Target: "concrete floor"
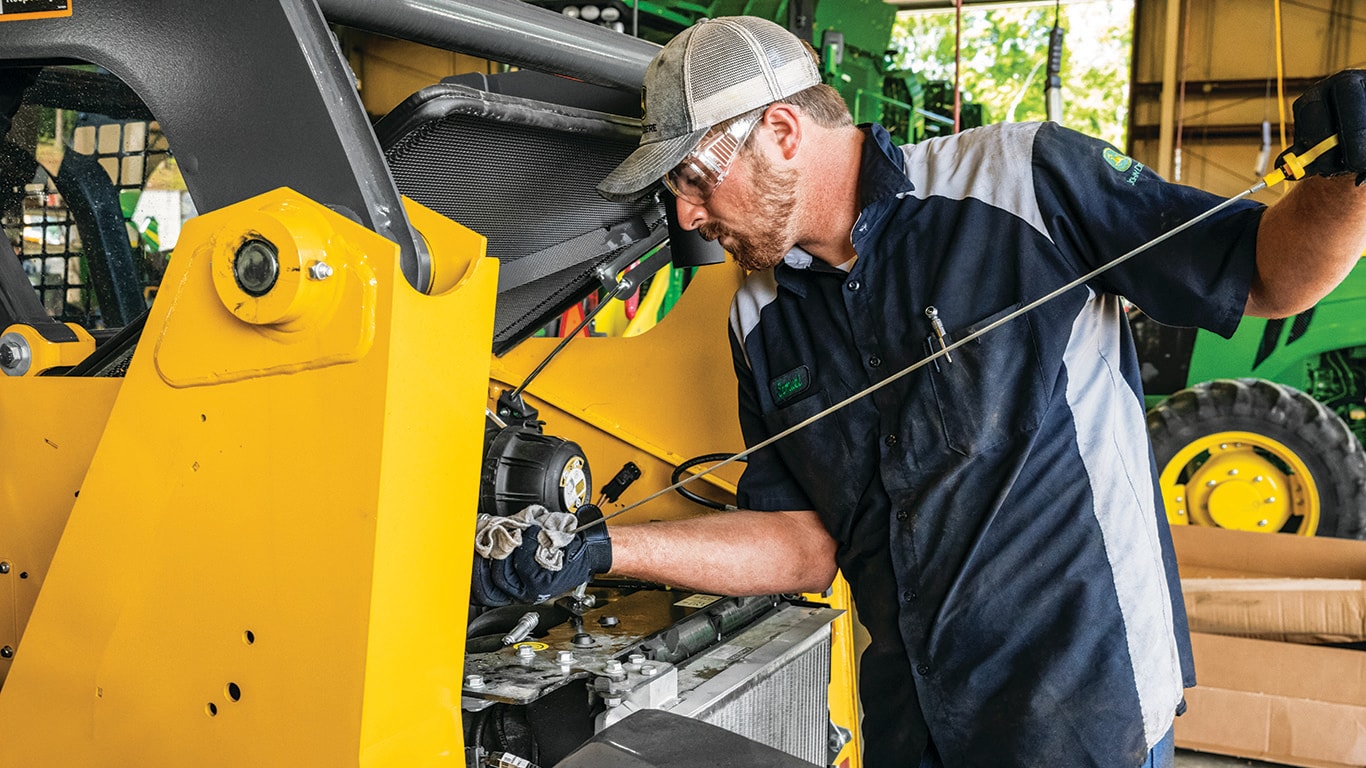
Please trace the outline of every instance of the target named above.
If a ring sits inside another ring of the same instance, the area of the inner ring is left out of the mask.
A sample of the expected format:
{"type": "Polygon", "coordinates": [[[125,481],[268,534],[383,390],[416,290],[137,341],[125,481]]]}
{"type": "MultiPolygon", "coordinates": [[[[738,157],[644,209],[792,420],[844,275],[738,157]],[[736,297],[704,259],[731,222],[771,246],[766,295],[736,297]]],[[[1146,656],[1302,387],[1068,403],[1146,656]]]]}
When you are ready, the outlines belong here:
{"type": "Polygon", "coordinates": [[[1280,764],[1267,763],[1259,761],[1214,754],[1178,749],[1175,756],[1175,768],[1279,768],[1280,764]]]}

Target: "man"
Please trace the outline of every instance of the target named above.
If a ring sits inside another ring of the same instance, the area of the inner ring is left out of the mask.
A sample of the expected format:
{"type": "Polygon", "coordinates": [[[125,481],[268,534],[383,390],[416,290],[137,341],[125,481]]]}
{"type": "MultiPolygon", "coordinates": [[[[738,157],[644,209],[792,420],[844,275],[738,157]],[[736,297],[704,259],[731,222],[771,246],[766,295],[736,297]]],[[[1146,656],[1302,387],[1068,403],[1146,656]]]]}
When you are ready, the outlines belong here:
{"type": "MultiPolygon", "coordinates": [[[[1174,560],[1146,433],[1136,358],[1119,296],[1125,296],[1160,321],[1232,334],[1242,314],[1283,317],[1310,307],[1348,273],[1366,244],[1366,193],[1354,181],[1366,168],[1366,77],[1341,73],[1296,103],[1297,152],[1337,132],[1343,146],[1310,166],[1310,173],[1341,174],[1299,182],[1275,208],[1241,203],[750,457],[737,494],[744,511],[684,521],[612,528],[613,548],[572,545],[564,576],[479,562],[511,596],[537,580],[569,583],[601,570],[707,591],[734,594],[819,591],[842,570],[872,638],[860,674],[866,766],[1130,766],[1171,764],[1171,724],[1194,677],[1174,560]]],[[[1165,182],[1114,148],[1051,124],[1008,124],[897,149],[879,126],[856,127],[801,42],[775,24],[746,17],[700,22],[670,42],[646,71],[642,146],[599,187],[607,196],[636,196],[662,180],[675,193],[680,223],[720,242],[752,273],[734,301],[731,325],[743,433],[753,446],[1214,206],[1218,198],[1165,182]]]]}

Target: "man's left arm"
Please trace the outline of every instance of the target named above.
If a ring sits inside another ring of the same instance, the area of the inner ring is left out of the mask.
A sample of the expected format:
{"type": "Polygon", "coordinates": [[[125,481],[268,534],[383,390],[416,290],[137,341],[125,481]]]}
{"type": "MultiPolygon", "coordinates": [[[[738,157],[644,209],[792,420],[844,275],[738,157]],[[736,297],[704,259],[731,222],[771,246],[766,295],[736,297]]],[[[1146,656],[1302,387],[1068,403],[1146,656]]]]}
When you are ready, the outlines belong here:
{"type": "Polygon", "coordinates": [[[1256,251],[1256,273],[1252,281],[1245,314],[1261,317],[1285,317],[1307,310],[1339,284],[1353,268],[1366,248],[1366,185],[1357,186],[1353,175],[1325,177],[1311,177],[1295,183],[1288,195],[1265,211],[1258,231],[1256,251]]]}
{"type": "Polygon", "coordinates": [[[1339,145],[1305,168],[1313,176],[1294,183],[1289,193],[1265,212],[1257,234],[1256,265],[1245,314],[1267,317],[1283,317],[1307,310],[1345,278],[1366,248],[1366,187],[1357,183],[1366,178],[1366,70],[1346,70],[1315,85],[1294,103],[1296,145],[1291,149],[1299,156],[1335,134],[1339,145]]]}

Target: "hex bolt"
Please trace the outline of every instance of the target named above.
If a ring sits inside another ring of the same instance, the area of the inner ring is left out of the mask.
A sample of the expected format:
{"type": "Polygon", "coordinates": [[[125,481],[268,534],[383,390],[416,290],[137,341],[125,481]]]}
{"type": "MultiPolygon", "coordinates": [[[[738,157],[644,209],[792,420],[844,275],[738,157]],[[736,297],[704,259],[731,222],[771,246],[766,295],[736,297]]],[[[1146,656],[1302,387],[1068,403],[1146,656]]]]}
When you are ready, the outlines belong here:
{"type": "Polygon", "coordinates": [[[1219,447],[1221,451],[1222,450],[1228,450],[1229,445],[1226,443],[1221,443],[1219,447]]]}
{"type": "Polygon", "coordinates": [[[482,675],[478,674],[470,674],[465,677],[466,687],[473,689],[479,689],[485,687],[485,681],[482,675]]]}
{"type": "Polygon", "coordinates": [[[1269,520],[1263,519],[1258,521],[1257,525],[1259,526],[1257,527],[1265,527],[1269,524],[1269,520]]]}
{"type": "Polygon", "coordinates": [[[614,627],[619,624],[619,620],[616,616],[608,615],[603,615],[598,620],[598,624],[603,627],[608,628],[614,627]]]}
{"type": "Polygon", "coordinates": [[[32,363],[32,353],[28,340],[16,332],[9,332],[0,337],[0,368],[6,375],[15,376],[22,376],[28,372],[32,363]]]}
{"type": "Polygon", "coordinates": [[[607,675],[619,675],[624,672],[624,668],[620,660],[614,659],[610,659],[605,663],[604,670],[607,675]]]}
{"type": "Polygon", "coordinates": [[[589,634],[580,632],[582,633],[577,633],[572,637],[571,642],[574,646],[582,648],[587,648],[595,646],[597,644],[589,634]]]}
{"type": "Polygon", "coordinates": [[[628,658],[628,663],[638,666],[642,664],[646,661],[646,656],[641,653],[631,653],[628,658]]]}
{"type": "Polygon", "coordinates": [[[19,358],[22,349],[17,342],[9,341],[0,346],[0,366],[12,369],[19,358]]]}
{"type": "Polygon", "coordinates": [[[7,645],[0,649],[0,658],[8,659],[14,657],[14,651],[13,647],[7,645]]]}
{"type": "Polygon", "coordinates": [[[652,664],[643,664],[640,670],[641,674],[646,677],[652,677],[658,675],[659,671],[658,667],[652,664]]]}
{"type": "Polygon", "coordinates": [[[1207,488],[1208,487],[1214,487],[1217,485],[1217,481],[1213,480],[1211,480],[1206,483],[1207,488]]]}
{"type": "Polygon", "coordinates": [[[561,665],[570,665],[574,663],[575,657],[572,651],[566,650],[560,650],[557,654],[557,662],[561,665]]]}
{"type": "Polygon", "coordinates": [[[1253,482],[1255,483],[1259,483],[1264,481],[1264,476],[1259,475],[1254,477],[1253,482]]]}
{"type": "Polygon", "coordinates": [[[309,278],[315,281],[322,281],[331,277],[334,273],[333,268],[325,262],[321,261],[317,261],[309,266],[308,271],[309,278]]]}
{"type": "Polygon", "coordinates": [[[1239,470],[1237,468],[1233,468],[1228,471],[1228,475],[1233,476],[1235,476],[1239,474],[1239,470]]]}
{"type": "Polygon", "coordinates": [[[238,249],[233,259],[233,274],[238,286],[251,297],[261,297],[268,293],[275,285],[279,275],[280,267],[277,248],[272,242],[258,238],[247,239],[238,249]]]}
{"type": "Polygon", "coordinates": [[[1273,496],[1271,497],[1266,498],[1264,503],[1271,504],[1276,502],[1277,498],[1273,496]]]}
{"type": "Polygon", "coordinates": [[[535,651],[533,647],[527,644],[523,644],[518,646],[516,650],[517,656],[522,659],[531,659],[535,657],[535,651]]]}

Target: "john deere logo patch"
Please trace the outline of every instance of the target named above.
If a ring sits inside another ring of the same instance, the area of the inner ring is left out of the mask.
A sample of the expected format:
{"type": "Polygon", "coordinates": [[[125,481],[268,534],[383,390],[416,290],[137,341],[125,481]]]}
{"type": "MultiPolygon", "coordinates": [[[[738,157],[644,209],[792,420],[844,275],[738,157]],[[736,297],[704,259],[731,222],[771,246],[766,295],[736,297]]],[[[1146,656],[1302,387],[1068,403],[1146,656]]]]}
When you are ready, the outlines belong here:
{"type": "Polygon", "coordinates": [[[1111,165],[1116,170],[1122,173],[1126,171],[1134,164],[1132,159],[1108,147],[1103,150],[1103,156],[1107,163],[1111,165]]]}
{"type": "Polygon", "coordinates": [[[809,387],[810,379],[808,368],[804,365],[770,380],[770,390],[776,405],[781,407],[794,399],[809,387]]]}

